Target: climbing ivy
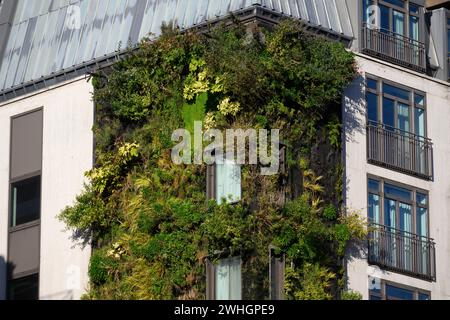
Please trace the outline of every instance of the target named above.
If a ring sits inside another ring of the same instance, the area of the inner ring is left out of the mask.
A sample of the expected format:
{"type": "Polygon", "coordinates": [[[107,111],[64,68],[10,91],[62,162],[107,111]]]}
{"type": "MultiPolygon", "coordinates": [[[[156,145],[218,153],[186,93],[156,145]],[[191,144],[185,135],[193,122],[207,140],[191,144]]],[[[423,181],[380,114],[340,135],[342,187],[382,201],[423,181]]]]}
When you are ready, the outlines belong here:
{"type": "MultiPolygon", "coordinates": [[[[60,218],[81,237],[93,236],[94,252],[89,266],[90,286],[86,299],[205,299],[205,258],[212,261],[229,256],[241,256],[243,261],[243,297],[249,299],[268,299],[269,293],[267,274],[269,261],[268,249],[271,244],[277,247],[277,253],[286,255],[286,297],[290,299],[337,299],[345,286],[342,260],[350,243],[364,237],[364,223],[355,215],[346,215],[342,206],[342,175],[339,146],[341,126],[339,121],[341,92],[355,77],[354,57],[341,44],[304,32],[299,24],[287,20],[273,30],[257,29],[250,31],[240,24],[212,29],[206,34],[182,33],[163,26],[162,36],[154,41],[144,40],[139,48],[106,72],[94,76],[96,115],[94,130],[96,141],[96,167],[86,175],[91,180],[75,203],[61,213],[60,218]],[[203,120],[204,128],[279,128],[287,149],[287,171],[275,176],[261,176],[257,165],[243,166],[242,171],[242,200],[238,205],[218,204],[206,198],[206,166],[175,165],[171,160],[172,132],[180,127],[192,131],[195,120],[203,120]]],[[[345,297],[356,295],[345,293],[345,297]]]]}

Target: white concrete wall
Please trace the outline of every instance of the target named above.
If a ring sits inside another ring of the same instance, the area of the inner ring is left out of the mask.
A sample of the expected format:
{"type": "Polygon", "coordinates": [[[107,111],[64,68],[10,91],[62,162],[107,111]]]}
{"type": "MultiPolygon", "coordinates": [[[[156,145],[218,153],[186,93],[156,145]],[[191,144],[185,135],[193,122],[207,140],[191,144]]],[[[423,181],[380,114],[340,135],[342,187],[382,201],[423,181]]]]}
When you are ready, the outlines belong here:
{"type": "MultiPolygon", "coordinates": [[[[56,218],[63,208],[74,203],[76,195],[80,193],[85,182],[84,173],[92,167],[93,153],[93,135],[92,130],[94,115],[94,110],[91,95],[93,86],[83,78],[32,95],[13,102],[0,104],[0,264],[2,258],[6,260],[8,232],[8,192],[10,133],[10,117],[38,108],[43,107],[43,157],[42,180],[41,231],[40,286],[40,299],[78,299],[86,291],[88,282],[87,271],[91,251],[89,246],[82,248],[72,241],[70,232],[65,231],[65,225],[56,218]]],[[[5,298],[5,275],[0,266],[0,299],[5,298]]]]}
{"type": "Polygon", "coordinates": [[[346,130],[345,154],[346,186],[346,206],[352,210],[359,210],[362,216],[367,217],[367,174],[371,174],[401,183],[425,189],[429,192],[429,201],[430,237],[436,241],[436,260],[437,282],[429,282],[391,272],[381,271],[367,265],[366,255],[362,252],[362,259],[349,259],[348,264],[349,287],[363,294],[364,299],[368,299],[368,275],[374,274],[382,279],[430,291],[432,299],[450,299],[450,226],[450,84],[424,77],[418,74],[396,66],[382,64],[371,58],[358,57],[361,76],[347,91],[344,100],[344,119],[346,130]],[[368,164],[366,156],[366,139],[365,126],[366,122],[365,95],[362,81],[366,73],[384,78],[421,91],[426,92],[427,106],[427,123],[428,137],[432,139],[434,146],[434,168],[435,178],[433,182],[427,181],[380,167],[368,164]]]}

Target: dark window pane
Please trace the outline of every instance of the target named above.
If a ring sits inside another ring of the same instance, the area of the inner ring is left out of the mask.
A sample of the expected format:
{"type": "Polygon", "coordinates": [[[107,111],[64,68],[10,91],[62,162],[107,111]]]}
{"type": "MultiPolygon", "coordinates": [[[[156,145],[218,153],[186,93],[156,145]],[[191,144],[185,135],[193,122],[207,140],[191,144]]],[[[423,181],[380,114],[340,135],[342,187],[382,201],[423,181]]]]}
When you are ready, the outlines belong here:
{"type": "Polygon", "coordinates": [[[427,205],[427,199],[428,199],[427,195],[419,193],[417,193],[417,203],[418,203],[422,205],[427,205]]]}
{"type": "Polygon", "coordinates": [[[390,22],[389,24],[390,17],[389,8],[385,6],[381,5],[379,5],[380,9],[381,21],[381,26],[380,26],[382,30],[380,31],[390,31],[390,22]]]}
{"type": "Polygon", "coordinates": [[[368,188],[371,190],[379,191],[379,182],[377,180],[369,179],[368,184],[368,188]]]}
{"type": "Polygon", "coordinates": [[[369,300],[373,300],[376,301],[381,300],[381,297],[372,295],[370,295],[369,300]]]}
{"type": "Polygon", "coordinates": [[[410,13],[417,14],[419,14],[419,6],[418,6],[414,4],[410,3],[409,7],[410,13]]]}
{"type": "Polygon", "coordinates": [[[404,199],[411,200],[412,198],[411,191],[407,189],[395,186],[389,184],[385,184],[385,189],[384,191],[386,195],[389,195],[394,196],[398,198],[402,198],[404,199]]]}
{"type": "Polygon", "coordinates": [[[403,8],[405,5],[405,1],[403,0],[385,0],[383,1],[397,6],[398,6],[403,8]]]}
{"type": "Polygon", "coordinates": [[[386,296],[387,300],[412,300],[414,299],[414,295],[413,291],[412,291],[405,289],[386,284],[386,296]]]}
{"type": "Polygon", "coordinates": [[[424,106],[425,98],[424,96],[419,94],[415,93],[415,103],[421,106],[424,106]]]}
{"type": "Polygon", "coordinates": [[[9,300],[39,300],[39,274],[34,275],[25,277],[20,279],[10,280],[9,285],[9,300]]]}
{"type": "Polygon", "coordinates": [[[374,90],[377,90],[377,81],[373,79],[367,78],[367,87],[374,90]]]}
{"type": "Polygon", "coordinates": [[[402,89],[388,84],[383,83],[383,92],[396,97],[406,100],[410,100],[410,92],[407,90],[402,89]]]}
{"type": "Polygon", "coordinates": [[[450,30],[449,28],[447,33],[448,33],[447,37],[448,35],[448,55],[450,58],[450,30]]]}
{"type": "Polygon", "coordinates": [[[40,219],[40,191],[41,187],[40,182],[40,176],[32,178],[12,184],[11,193],[11,226],[13,227],[40,219]]]}
{"type": "Polygon", "coordinates": [[[419,292],[418,299],[419,300],[430,300],[430,296],[428,294],[420,293],[419,292]]]}
{"type": "Polygon", "coordinates": [[[395,118],[394,101],[386,98],[383,98],[383,124],[389,129],[390,129],[394,128],[395,124],[395,118]]]}
{"type": "Polygon", "coordinates": [[[368,117],[369,122],[378,122],[378,96],[375,94],[369,92],[368,91],[367,96],[368,117]]]}

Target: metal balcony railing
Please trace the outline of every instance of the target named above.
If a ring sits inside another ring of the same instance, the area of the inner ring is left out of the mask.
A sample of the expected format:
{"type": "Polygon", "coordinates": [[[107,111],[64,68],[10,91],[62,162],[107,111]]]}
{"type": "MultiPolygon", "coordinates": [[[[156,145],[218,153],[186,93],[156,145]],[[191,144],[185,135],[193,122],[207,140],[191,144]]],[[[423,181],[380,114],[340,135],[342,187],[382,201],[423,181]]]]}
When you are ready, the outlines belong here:
{"type": "Polygon", "coordinates": [[[426,51],[425,44],[416,40],[388,31],[389,30],[369,28],[365,23],[362,30],[362,51],[366,54],[382,58],[384,60],[410,68],[420,72],[426,72],[426,51]]]}
{"type": "Polygon", "coordinates": [[[369,123],[367,126],[367,150],[368,162],[412,175],[429,180],[433,180],[433,145],[430,139],[384,125],[376,123],[369,123]]]}
{"type": "Polygon", "coordinates": [[[436,281],[435,244],[432,239],[385,226],[372,223],[369,229],[369,257],[368,255],[369,264],[376,265],[384,269],[431,281],[436,281]]]}

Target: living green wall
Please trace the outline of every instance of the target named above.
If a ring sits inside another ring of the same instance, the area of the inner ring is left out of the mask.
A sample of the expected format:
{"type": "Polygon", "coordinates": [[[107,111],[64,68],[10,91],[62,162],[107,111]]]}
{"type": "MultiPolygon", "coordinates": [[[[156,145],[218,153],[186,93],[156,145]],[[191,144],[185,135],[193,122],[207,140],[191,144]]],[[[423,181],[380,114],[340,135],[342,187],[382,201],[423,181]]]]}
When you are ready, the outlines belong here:
{"type": "MultiPolygon", "coordinates": [[[[88,175],[90,182],[74,204],[61,213],[60,218],[83,239],[91,239],[95,248],[89,267],[90,289],[85,299],[205,299],[205,259],[215,260],[229,256],[241,256],[243,260],[243,297],[247,299],[269,299],[268,264],[268,247],[273,244],[287,259],[285,292],[288,299],[338,299],[345,288],[345,276],[342,262],[348,245],[365,236],[364,224],[356,215],[345,214],[342,205],[342,185],[340,100],[343,89],[353,80],[355,73],[354,56],[339,43],[305,33],[297,22],[288,21],[282,23],[273,30],[258,29],[250,31],[238,24],[226,27],[217,27],[204,34],[182,33],[164,27],[162,36],[155,41],[144,40],[138,49],[110,69],[94,76],[96,115],[96,166],[88,175]],[[282,138],[287,147],[287,172],[272,176],[261,176],[257,165],[249,165],[242,168],[242,201],[237,205],[218,205],[206,198],[206,165],[175,165],[171,160],[172,132],[180,127],[192,130],[194,120],[202,120],[205,128],[280,129],[282,138]]],[[[346,293],[343,297],[355,297],[346,293]]]]}

